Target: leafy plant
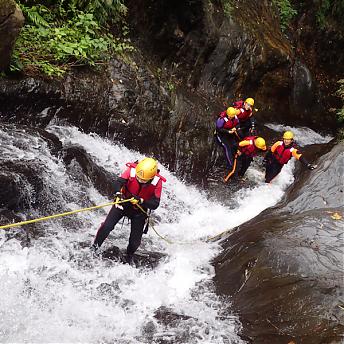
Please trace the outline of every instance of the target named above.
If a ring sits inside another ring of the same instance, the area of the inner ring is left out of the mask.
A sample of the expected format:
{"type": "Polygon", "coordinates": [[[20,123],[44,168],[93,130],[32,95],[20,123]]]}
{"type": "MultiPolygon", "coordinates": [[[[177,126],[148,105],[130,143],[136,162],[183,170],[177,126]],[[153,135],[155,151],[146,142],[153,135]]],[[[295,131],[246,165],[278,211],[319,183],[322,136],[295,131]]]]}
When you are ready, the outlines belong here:
{"type": "Polygon", "coordinates": [[[337,110],[337,119],[338,123],[341,127],[341,129],[339,129],[339,131],[338,135],[340,139],[344,140],[344,131],[343,127],[344,123],[344,79],[340,79],[338,82],[339,84],[339,88],[336,93],[342,100],[343,102],[342,108],[337,110]]]}
{"type": "Polygon", "coordinates": [[[222,2],[224,13],[227,17],[231,17],[233,10],[233,6],[230,0],[222,0],[222,2]]]}
{"type": "Polygon", "coordinates": [[[314,4],[317,9],[316,14],[316,19],[318,24],[321,28],[325,28],[332,19],[339,24],[342,28],[344,24],[344,0],[314,0],[314,4]]]}
{"type": "Polygon", "coordinates": [[[274,4],[278,7],[280,18],[280,22],[281,30],[284,32],[292,18],[297,14],[297,12],[292,6],[289,0],[273,0],[274,4]]]}
{"type": "Polygon", "coordinates": [[[344,79],[340,79],[338,82],[340,86],[336,93],[343,101],[343,105],[342,108],[337,111],[337,116],[338,120],[340,123],[344,123],[344,79]]]}
{"type": "Polygon", "coordinates": [[[113,36],[111,32],[103,26],[92,11],[88,12],[84,12],[76,8],[77,4],[80,7],[94,5],[103,1],[89,1],[89,2],[78,0],[60,0],[55,2],[51,8],[44,5],[35,4],[31,6],[20,4],[24,14],[27,19],[27,23],[22,30],[15,47],[11,68],[14,71],[23,70],[27,73],[43,73],[50,76],[56,75],[58,76],[63,75],[65,71],[74,66],[87,65],[93,66],[100,64],[109,59],[111,55],[115,53],[120,54],[127,50],[131,50],[130,42],[124,36],[120,39],[113,36]]]}

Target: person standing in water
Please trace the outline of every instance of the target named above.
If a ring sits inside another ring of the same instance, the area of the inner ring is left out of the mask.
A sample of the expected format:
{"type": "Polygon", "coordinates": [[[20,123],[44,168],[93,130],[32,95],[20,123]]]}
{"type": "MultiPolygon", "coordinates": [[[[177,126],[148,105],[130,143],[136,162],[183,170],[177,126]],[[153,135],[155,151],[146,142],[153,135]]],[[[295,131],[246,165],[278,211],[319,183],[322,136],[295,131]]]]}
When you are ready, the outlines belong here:
{"type": "Polygon", "coordinates": [[[131,229],[128,246],[126,251],[127,255],[127,261],[130,265],[133,259],[133,255],[140,245],[144,229],[148,209],[154,210],[159,207],[162,190],[162,183],[167,181],[164,177],[159,174],[158,165],[157,161],[152,158],[145,158],[138,162],[127,163],[125,171],[118,177],[114,185],[115,197],[115,201],[120,203],[114,205],[111,209],[106,218],[98,230],[92,246],[91,247],[93,251],[97,251],[122,217],[127,216],[131,222],[131,229]],[[129,199],[130,201],[121,204],[119,201],[129,199]]]}

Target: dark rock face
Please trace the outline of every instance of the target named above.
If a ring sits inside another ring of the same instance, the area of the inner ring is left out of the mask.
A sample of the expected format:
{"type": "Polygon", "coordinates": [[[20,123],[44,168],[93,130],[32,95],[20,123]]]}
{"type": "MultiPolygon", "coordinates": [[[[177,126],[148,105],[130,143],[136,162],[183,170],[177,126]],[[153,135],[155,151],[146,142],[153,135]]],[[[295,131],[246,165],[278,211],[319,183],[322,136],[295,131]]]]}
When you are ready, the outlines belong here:
{"type": "Polygon", "coordinates": [[[215,282],[220,293],[231,295],[234,307],[239,313],[243,326],[243,336],[254,343],[284,343],[293,340],[297,343],[317,344],[324,343],[339,343],[344,331],[342,305],[343,277],[343,243],[342,239],[343,220],[338,218],[336,214],[343,216],[343,185],[341,181],[343,172],[344,144],[339,144],[322,158],[317,171],[311,174],[307,172],[295,184],[280,206],[263,212],[260,216],[245,224],[228,236],[223,243],[225,250],[215,262],[216,272],[215,282]]]}
{"type": "Polygon", "coordinates": [[[22,12],[13,0],[1,0],[0,3],[0,71],[3,71],[7,69],[9,65],[13,47],[20,30],[24,23],[24,18],[22,12]]]}
{"type": "Polygon", "coordinates": [[[63,160],[69,170],[69,173],[73,174],[75,178],[84,179],[88,179],[92,181],[93,185],[95,185],[100,193],[109,197],[113,196],[113,185],[115,176],[107,171],[103,168],[95,164],[92,159],[86,151],[82,148],[78,146],[72,146],[65,148],[62,152],[63,160]],[[78,166],[76,168],[74,162],[76,162],[78,166]]]}
{"type": "Polygon", "coordinates": [[[178,80],[182,79],[186,85],[210,98],[216,97],[218,103],[230,104],[237,97],[253,96],[257,102],[257,107],[261,110],[257,115],[260,119],[289,122],[288,124],[301,124],[317,128],[335,128],[335,116],[327,110],[331,107],[339,107],[338,101],[333,95],[337,81],[340,77],[342,67],[336,71],[328,67],[335,54],[341,61],[344,57],[343,49],[344,39],[337,32],[330,41],[326,30],[320,31],[315,21],[316,15],[314,9],[299,9],[300,19],[288,33],[288,37],[281,33],[279,21],[276,15],[276,9],[271,1],[232,1],[230,16],[224,14],[220,2],[199,0],[191,1],[158,1],[146,0],[141,2],[132,1],[128,2],[132,27],[136,30],[134,37],[138,38],[137,44],[159,64],[167,67],[178,80]],[[329,41],[340,49],[330,52],[324,49],[324,44],[329,41]]]}
{"type": "MultiPolygon", "coordinates": [[[[295,51],[285,36],[281,34],[272,4],[266,0],[258,2],[253,1],[235,2],[230,18],[224,15],[220,3],[213,1],[198,0],[192,1],[145,1],[128,1],[130,23],[135,43],[145,54],[138,51],[131,56],[128,62],[115,58],[103,71],[76,70],[63,80],[45,80],[38,78],[4,79],[0,80],[0,117],[5,121],[31,125],[42,128],[53,122],[73,124],[88,132],[92,131],[123,143],[129,148],[140,150],[143,154],[154,154],[173,171],[190,180],[201,179],[212,166],[217,155],[212,135],[216,114],[238,97],[253,96],[260,111],[255,115],[262,121],[282,121],[288,124],[302,124],[324,129],[333,127],[333,114],[323,108],[323,103],[317,100],[321,85],[314,77],[314,61],[309,65],[301,48],[295,51]]],[[[324,60],[333,56],[321,55],[324,60]]]]}
{"type": "Polygon", "coordinates": [[[106,70],[98,73],[91,73],[84,71],[68,75],[65,80],[47,80],[28,78],[20,80],[3,80],[0,96],[0,101],[3,105],[0,110],[0,115],[3,121],[24,124],[44,128],[50,123],[69,123],[89,132],[91,131],[121,142],[129,148],[139,150],[147,154],[153,154],[170,167],[181,175],[192,175],[196,169],[201,171],[201,176],[209,164],[212,154],[213,146],[212,133],[212,120],[202,118],[204,110],[208,105],[206,100],[187,90],[177,93],[172,97],[167,85],[153,75],[142,60],[139,67],[134,63],[128,64],[118,60],[113,60],[106,70]]]}

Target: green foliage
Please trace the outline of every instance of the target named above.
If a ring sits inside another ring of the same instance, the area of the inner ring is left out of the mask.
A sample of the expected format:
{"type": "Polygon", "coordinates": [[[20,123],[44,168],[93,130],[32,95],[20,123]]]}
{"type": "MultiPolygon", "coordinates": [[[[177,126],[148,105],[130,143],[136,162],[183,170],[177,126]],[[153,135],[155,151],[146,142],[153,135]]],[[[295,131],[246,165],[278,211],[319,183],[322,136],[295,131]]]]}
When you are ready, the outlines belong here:
{"type": "Polygon", "coordinates": [[[273,0],[274,4],[278,7],[280,18],[280,22],[281,30],[284,31],[287,27],[292,18],[297,14],[297,12],[292,6],[289,0],[273,0]]]}
{"type": "Polygon", "coordinates": [[[231,17],[233,11],[233,7],[232,0],[220,0],[221,6],[222,4],[223,11],[226,17],[231,17]]]}
{"type": "MultiPolygon", "coordinates": [[[[93,1],[87,0],[69,0],[71,7],[85,12],[89,12],[94,13],[96,19],[100,24],[104,24],[109,21],[113,22],[117,22],[121,17],[126,15],[127,11],[126,7],[121,0],[91,0],[93,1]]],[[[64,0],[59,1],[64,2],[64,0]]]]}
{"type": "Polygon", "coordinates": [[[337,90],[336,95],[337,95],[342,99],[343,103],[342,108],[337,110],[337,121],[341,128],[339,129],[338,134],[339,139],[344,140],[344,131],[343,127],[344,123],[344,79],[342,79],[338,81],[339,85],[339,89],[337,90]]]}
{"type": "Polygon", "coordinates": [[[115,11],[115,6],[109,10],[110,2],[117,5],[121,2],[102,1],[60,0],[54,2],[53,6],[47,7],[45,5],[31,4],[31,6],[20,4],[27,21],[16,43],[11,66],[12,71],[22,70],[28,73],[43,73],[49,76],[62,75],[70,68],[74,66],[87,65],[94,66],[108,60],[113,53],[120,54],[132,48],[125,36],[128,27],[124,26],[121,39],[115,38],[106,27],[102,26],[106,20],[105,11],[109,14],[115,11]],[[102,13],[102,20],[96,19],[102,13]],[[78,8],[83,8],[87,12],[82,11],[78,8]]]}
{"type": "Polygon", "coordinates": [[[233,6],[230,0],[221,0],[222,2],[224,13],[227,17],[231,17],[233,9],[233,6]]]}
{"type": "Polygon", "coordinates": [[[343,101],[343,105],[342,108],[337,111],[337,115],[338,121],[342,124],[344,124],[344,79],[342,79],[338,81],[339,85],[339,88],[336,93],[343,101]]]}
{"type": "Polygon", "coordinates": [[[315,5],[317,9],[316,14],[316,18],[318,25],[322,28],[328,26],[330,21],[333,20],[343,27],[344,25],[344,0],[314,0],[315,5]]]}

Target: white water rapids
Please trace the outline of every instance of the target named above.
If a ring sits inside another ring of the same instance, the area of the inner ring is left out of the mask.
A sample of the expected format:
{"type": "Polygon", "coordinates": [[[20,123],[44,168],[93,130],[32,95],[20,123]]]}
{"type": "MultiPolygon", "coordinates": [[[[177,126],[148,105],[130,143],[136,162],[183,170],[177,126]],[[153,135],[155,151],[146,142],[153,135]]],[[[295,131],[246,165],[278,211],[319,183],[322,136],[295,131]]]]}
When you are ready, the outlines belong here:
{"type": "MultiPolygon", "coordinates": [[[[238,207],[232,210],[222,204],[208,201],[205,193],[195,187],[186,185],[161,165],[161,173],[166,179],[160,206],[155,212],[160,221],[155,226],[159,233],[173,241],[193,241],[193,244],[169,244],[158,237],[152,230],[145,236],[139,250],[163,252],[166,256],[155,269],[136,268],[116,262],[93,258],[88,250],[98,227],[110,208],[74,215],[70,220],[59,219],[40,223],[41,235],[31,238],[31,246],[23,248],[17,239],[7,240],[5,230],[0,231],[0,343],[159,343],[243,343],[237,335],[240,325],[235,315],[222,314],[223,304],[230,301],[215,294],[212,279],[215,273],[210,261],[219,253],[221,248],[217,243],[205,242],[205,238],[230,229],[254,217],[265,209],[277,203],[293,180],[293,163],[289,163],[271,186],[263,183],[263,172],[253,167],[248,171],[248,178],[257,182],[255,187],[243,189],[231,196],[238,207]],[[161,306],[183,316],[183,320],[164,324],[153,315],[161,306]]],[[[45,211],[49,211],[49,204],[58,204],[62,212],[110,201],[100,195],[90,181],[83,181],[76,169],[67,169],[60,159],[52,155],[45,141],[38,137],[19,130],[14,137],[1,128],[0,132],[1,150],[1,159],[28,161],[35,160],[42,168],[42,173],[49,198],[45,211]]],[[[135,161],[143,155],[93,134],[85,134],[72,127],[52,126],[48,130],[59,137],[63,145],[76,144],[82,146],[99,166],[116,175],[122,171],[126,162],[135,161]]],[[[123,227],[118,224],[104,243],[103,248],[115,245],[121,248],[126,247],[130,229],[125,221],[123,227]]],[[[28,212],[20,215],[24,219],[50,215],[45,212],[28,212]]],[[[311,140],[317,133],[308,130],[305,134],[311,140]]],[[[26,231],[24,226],[9,231],[26,231]]]]}

